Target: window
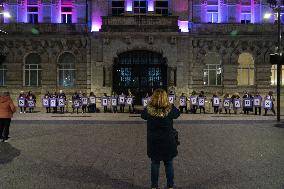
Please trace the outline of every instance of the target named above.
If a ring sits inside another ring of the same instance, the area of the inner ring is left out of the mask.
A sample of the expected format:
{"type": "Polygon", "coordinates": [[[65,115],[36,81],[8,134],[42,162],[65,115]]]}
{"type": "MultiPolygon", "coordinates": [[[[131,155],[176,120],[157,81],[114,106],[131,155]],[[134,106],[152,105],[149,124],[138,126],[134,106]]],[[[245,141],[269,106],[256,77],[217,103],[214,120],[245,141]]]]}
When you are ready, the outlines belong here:
{"type": "Polygon", "coordinates": [[[206,68],[204,70],[204,85],[213,86],[223,85],[222,84],[222,66],[219,64],[206,64],[206,68]]]}
{"type": "Polygon", "coordinates": [[[75,56],[70,53],[64,53],[59,57],[58,70],[58,85],[64,87],[73,87],[75,83],[75,56]]]}
{"type": "Polygon", "coordinates": [[[28,10],[28,23],[30,23],[34,24],[38,23],[38,7],[33,5],[28,5],[27,12],[28,10]]]}
{"type": "Polygon", "coordinates": [[[134,0],[134,13],[137,14],[146,14],[147,6],[147,1],[145,0],[134,0]]]}
{"type": "Polygon", "coordinates": [[[70,24],[72,23],[72,7],[61,7],[61,23],[70,24]]]}
{"type": "Polygon", "coordinates": [[[7,69],[6,65],[0,65],[0,86],[5,86],[6,85],[7,75],[7,69]]]}
{"type": "Polygon", "coordinates": [[[39,55],[35,53],[31,53],[26,57],[24,67],[24,85],[27,86],[40,86],[41,84],[41,67],[40,65],[41,59],[39,55]]]}
{"type": "Polygon", "coordinates": [[[0,5],[0,23],[4,23],[4,6],[2,5],[0,5]]]}
{"type": "MultiPolygon", "coordinates": [[[[272,65],[271,72],[271,85],[277,85],[277,65],[272,65]]],[[[283,78],[284,74],[284,69],[282,65],[282,78],[281,85],[284,85],[284,76],[283,78]]]]}
{"type": "Polygon", "coordinates": [[[155,14],[166,16],[168,15],[168,1],[164,1],[158,0],[159,1],[155,1],[155,14]]]}
{"type": "Polygon", "coordinates": [[[239,63],[237,71],[237,79],[238,85],[244,86],[247,85],[254,85],[255,77],[254,59],[253,58],[250,53],[243,53],[239,56],[238,63],[239,63]]]}
{"type": "Polygon", "coordinates": [[[112,16],[119,16],[123,14],[124,14],[124,8],[125,4],[124,6],[124,1],[120,0],[113,0],[112,3],[112,16]]]}
{"type": "Polygon", "coordinates": [[[210,23],[218,23],[218,12],[207,12],[207,22],[210,23]]]}
{"type": "Polygon", "coordinates": [[[247,24],[251,23],[251,13],[241,13],[241,23],[243,24],[247,24]]]}

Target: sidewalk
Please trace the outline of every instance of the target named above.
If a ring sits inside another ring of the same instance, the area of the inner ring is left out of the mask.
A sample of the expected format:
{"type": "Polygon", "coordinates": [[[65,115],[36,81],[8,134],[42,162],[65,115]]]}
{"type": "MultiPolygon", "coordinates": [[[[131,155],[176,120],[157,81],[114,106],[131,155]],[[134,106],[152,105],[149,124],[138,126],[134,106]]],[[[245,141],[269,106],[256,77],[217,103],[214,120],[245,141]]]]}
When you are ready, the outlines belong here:
{"type": "MultiPolygon", "coordinates": [[[[57,114],[51,113],[40,112],[30,113],[22,113],[22,115],[18,112],[14,114],[13,120],[69,120],[98,120],[103,121],[101,120],[112,121],[141,121],[140,114],[118,113],[83,113],[85,114],[79,113],[80,114],[74,113],[63,113],[65,114],[55,113],[57,114]]],[[[268,116],[259,115],[255,115],[252,113],[248,115],[240,114],[214,114],[210,113],[204,114],[183,114],[177,119],[180,120],[231,120],[229,121],[236,120],[276,120],[276,116],[273,116],[271,112],[269,112],[268,116]]],[[[284,120],[284,115],[281,115],[281,119],[284,120]]]]}

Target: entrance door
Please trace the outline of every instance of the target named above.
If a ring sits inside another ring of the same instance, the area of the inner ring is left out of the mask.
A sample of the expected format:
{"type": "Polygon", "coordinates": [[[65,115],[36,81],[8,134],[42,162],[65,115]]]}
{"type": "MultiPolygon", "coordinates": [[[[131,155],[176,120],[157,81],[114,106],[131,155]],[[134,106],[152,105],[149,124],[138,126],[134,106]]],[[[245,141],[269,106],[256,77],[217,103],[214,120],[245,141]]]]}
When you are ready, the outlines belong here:
{"type": "Polygon", "coordinates": [[[136,98],[135,103],[137,104],[141,104],[141,100],[148,92],[150,96],[153,90],[157,88],[162,88],[166,90],[167,86],[167,67],[165,59],[163,58],[161,54],[149,51],[135,50],[137,51],[132,51],[123,53],[118,56],[114,63],[113,70],[113,91],[119,94],[123,93],[127,95],[129,93],[127,92],[129,88],[136,98]]]}

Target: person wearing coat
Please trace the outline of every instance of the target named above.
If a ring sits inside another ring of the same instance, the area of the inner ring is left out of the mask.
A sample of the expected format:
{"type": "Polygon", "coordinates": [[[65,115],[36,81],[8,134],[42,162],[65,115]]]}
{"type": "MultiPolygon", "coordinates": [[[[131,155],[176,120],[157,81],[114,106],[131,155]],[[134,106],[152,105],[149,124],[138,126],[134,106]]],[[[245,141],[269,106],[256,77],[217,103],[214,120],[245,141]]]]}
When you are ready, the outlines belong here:
{"type": "Polygon", "coordinates": [[[173,188],[174,184],[174,177],[173,158],[177,156],[178,153],[177,148],[178,142],[176,138],[178,136],[174,133],[178,133],[173,127],[173,119],[180,117],[180,112],[175,106],[170,104],[168,100],[168,96],[165,90],[161,89],[156,89],[153,94],[150,102],[141,114],[141,118],[147,121],[147,154],[151,161],[151,187],[154,189],[158,188],[158,181],[159,175],[160,161],[164,162],[167,180],[167,184],[168,188],[173,188]]]}
{"type": "Polygon", "coordinates": [[[4,92],[2,96],[0,96],[0,138],[2,142],[7,142],[9,138],[9,129],[12,116],[13,118],[13,113],[16,112],[16,108],[10,96],[9,92],[4,92]]]}

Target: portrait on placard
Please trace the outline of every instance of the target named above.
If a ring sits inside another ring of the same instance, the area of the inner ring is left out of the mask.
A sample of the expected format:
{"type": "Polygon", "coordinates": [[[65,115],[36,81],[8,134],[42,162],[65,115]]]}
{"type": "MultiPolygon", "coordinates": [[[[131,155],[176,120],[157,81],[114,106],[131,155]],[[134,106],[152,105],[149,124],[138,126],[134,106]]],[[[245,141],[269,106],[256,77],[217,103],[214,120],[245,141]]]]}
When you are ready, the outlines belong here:
{"type": "Polygon", "coordinates": [[[175,96],[173,95],[169,95],[168,98],[169,98],[169,102],[170,104],[174,104],[175,98],[175,96]]]}
{"type": "Polygon", "coordinates": [[[133,98],[132,97],[128,97],[126,100],[126,102],[128,105],[132,105],[133,101],[133,98]]]}
{"type": "Polygon", "coordinates": [[[111,105],[113,106],[117,106],[117,98],[111,98],[111,105]]]}
{"type": "Polygon", "coordinates": [[[226,109],[230,109],[230,106],[231,102],[230,104],[231,100],[232,99],[224,99],[223,102],[223,107],[226,109]]]}

